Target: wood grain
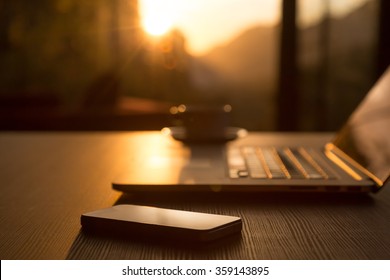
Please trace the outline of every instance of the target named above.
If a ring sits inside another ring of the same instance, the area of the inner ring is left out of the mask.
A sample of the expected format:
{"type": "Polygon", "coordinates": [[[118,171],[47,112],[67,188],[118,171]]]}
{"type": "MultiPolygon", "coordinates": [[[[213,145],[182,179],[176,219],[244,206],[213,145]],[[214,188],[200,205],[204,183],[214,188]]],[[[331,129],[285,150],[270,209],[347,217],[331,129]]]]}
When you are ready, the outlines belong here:
{"type": "Polygon", "coordinates": [[[158,137],[156,133],[18,133],[2,132],[0,136],[0,176],[1,180],[0,207],[0,259],[390,259],[390,188],[385,189],[376,195],[356,196],[292,194],[226,195],[217,194],[205,195],[162,195],[136,196],[123,195],[111,189],[111,181],[123,169],[131,158],[131,150],[146,137],[158,137]],[[243,230],[241,236],[202,246],[163,243],[153,240],[133,240],[129,238],[98,237],[85,234],[81,229],[79,220],[82,213],[120,203],[132,203],[220,214],[237,215],[243,218],[243,230]]]}

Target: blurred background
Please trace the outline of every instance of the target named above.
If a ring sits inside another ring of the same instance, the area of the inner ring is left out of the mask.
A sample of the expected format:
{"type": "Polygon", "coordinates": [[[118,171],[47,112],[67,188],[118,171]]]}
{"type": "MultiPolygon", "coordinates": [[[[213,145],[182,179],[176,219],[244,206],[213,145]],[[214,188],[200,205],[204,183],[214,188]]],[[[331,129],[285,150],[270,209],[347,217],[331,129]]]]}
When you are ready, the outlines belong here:
{"type": "Polygon", "coordinates": [[[389,1],[380,0],[139,0],[11,0],[0,0],[0,130],[149,130],[171,125],[169,107],[179,104],[232,104],[233,125],[256,131],[286,130],[291,131],[326,131],[338,129],[389,63],[389,37],[385,28],[389,23],[389,1]]]}

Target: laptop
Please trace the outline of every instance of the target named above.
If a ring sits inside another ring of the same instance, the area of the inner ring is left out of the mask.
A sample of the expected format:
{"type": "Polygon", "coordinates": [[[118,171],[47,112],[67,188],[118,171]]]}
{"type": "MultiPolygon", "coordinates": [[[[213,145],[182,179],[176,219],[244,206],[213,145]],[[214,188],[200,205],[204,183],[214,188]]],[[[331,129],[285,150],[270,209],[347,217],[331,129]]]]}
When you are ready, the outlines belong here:
{"type": "Polygon", "coordinates": [[[249,132],[247,136],[221,144],[188,144],[172,139],[168,136],[154,134],[142,136],[137,147],[132,147],[128,169],[115,179],[112,185],[115,190],[133,193],[164,192],[302,192],[359,193],[377,192],[390,183],[390,66],[366,96],[339,132],[333,137],[323,133],[276,133],[249,132]]]}

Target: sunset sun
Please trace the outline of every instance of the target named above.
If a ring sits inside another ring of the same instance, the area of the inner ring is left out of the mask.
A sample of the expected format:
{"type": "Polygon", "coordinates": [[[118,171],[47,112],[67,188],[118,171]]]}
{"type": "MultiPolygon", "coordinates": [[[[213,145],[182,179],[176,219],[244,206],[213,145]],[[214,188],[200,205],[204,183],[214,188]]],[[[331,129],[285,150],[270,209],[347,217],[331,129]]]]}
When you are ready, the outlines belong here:
{"type": "Polygon", "coordinates": [[[141,29],[150,36],[155,37],[164,36],[174,29],[180,31],[185,37],[187,51],[193,55],[200,55],[205,53],[218,45],[225,44],[244,30],[248,28],[256,25],[260,22],[268,24],[276,24],[278,19],[278,11],[280,0],[203,0],[138,0],[141,29]]]}
{"type": "Polygon", "coordinates": [[[143,1],[142,4],[141,14],[142,20],[142,26],[145,31],[149,34],[155,36],[160,36],[170,31],[173,27],[175,19],[175,6],[173,1],[143,1]]]}
{"type": "MultiPolygon", "coordinates": [[[[180,30],[185,36],[188,50],[191,54],[200,55],[204,54],[217,46],[226,44],[245,30],[260,25],[273,26],[279,23],[281,19],[281,0],[176,0],[138,0],[140,10],[141,28],[147,33],[152,36],[162,36],[174,28],[180,30]]],[[[318,3],[322,1],[297,1],[307,3],[299,6],[299,10],[303,17],[298,18],[298,23],[307,26],[314,24],[322,19],[323,11],[323,5],[318,3]]],[[[342,1],[332,1],[332,13],[338,16],[345,14],[368,0],[346,0],[342,1]]]]}
{"type": "Polygon", "coordinates": [[[152,15],[154,14],[150,14],[150,15],[144,17],[142,22],[144,30],[151,35],[155,36],[159,36],[164,34],[168,32],[172,27],[173,23],[171,18],[167,15],[159,14],[152,15]]]}

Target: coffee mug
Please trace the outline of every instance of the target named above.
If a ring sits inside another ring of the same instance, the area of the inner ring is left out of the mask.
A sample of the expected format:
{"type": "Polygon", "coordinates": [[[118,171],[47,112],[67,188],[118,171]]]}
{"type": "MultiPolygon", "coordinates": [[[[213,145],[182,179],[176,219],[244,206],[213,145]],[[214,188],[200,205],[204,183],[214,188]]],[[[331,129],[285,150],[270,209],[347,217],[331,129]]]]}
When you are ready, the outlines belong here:
{"type": "Polygon", "coordinates": [[[182,105],[175,106],[170,109],[170,113],[174,116],[175,125],[184,128],[186,140],[206,140],[223,139],[226,135],[226,131],[230,124],[232,107],[228,104],[224,105],[190,105],[180,104],[182,105]]]}

